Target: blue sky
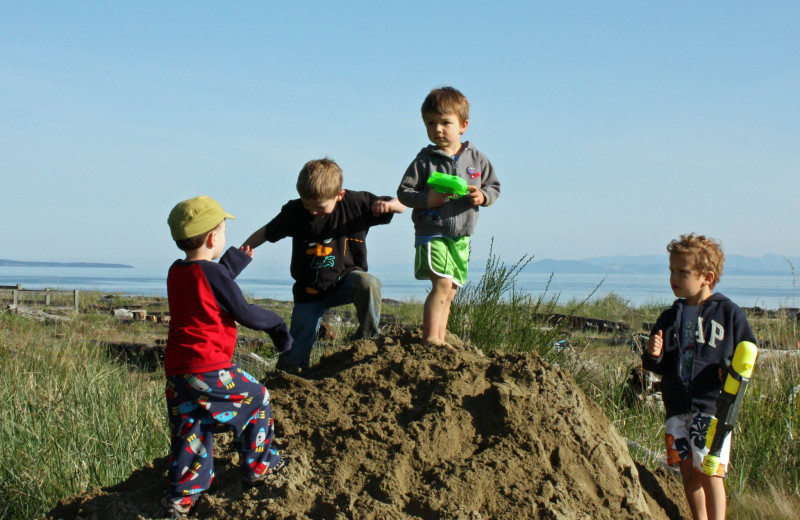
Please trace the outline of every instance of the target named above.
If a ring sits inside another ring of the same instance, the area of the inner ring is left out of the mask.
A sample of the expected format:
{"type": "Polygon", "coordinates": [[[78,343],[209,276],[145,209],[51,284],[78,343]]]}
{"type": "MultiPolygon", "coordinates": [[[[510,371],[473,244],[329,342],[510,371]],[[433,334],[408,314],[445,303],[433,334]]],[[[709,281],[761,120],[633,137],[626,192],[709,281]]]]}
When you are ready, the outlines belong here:
{"type": "MultiPolygon", "coordinates": [[[[510,262],[527,253],[537,258],[575,259],[620,254],[661,254],[670,238],[693,230],[720,238],[729,254],[799,256],[800,130],[800,41],[797,37],[800,2],[491,2],[2,2],[0,21],[0,200],[5,218],[0,258],[45,261],[108,261],[144,266],[168,265],[179,253],[170,238],[165,217],[176,202],[202,193],[213,197],[238,218],[228,228],[228,239],[236,246],[273,216],[295,193],[295,178],[304,161],[329,155],[343,167],[346,187],[393,195],[404,171],[426,139],[418,108],[430,88],[450,84],[464,91],[472,105],[468,138],[493,161],[504,191],[495,205],[483,211],[473,242],[473,257],[485,258],[493,236],[495,251],[510,262]]],[[[408,212],[369,234],[372,265],[411,262],[413,230],[408,212]]],[[[262,246],[255,254],[260,269],[288,263],[289,243],[262,246]]]]}

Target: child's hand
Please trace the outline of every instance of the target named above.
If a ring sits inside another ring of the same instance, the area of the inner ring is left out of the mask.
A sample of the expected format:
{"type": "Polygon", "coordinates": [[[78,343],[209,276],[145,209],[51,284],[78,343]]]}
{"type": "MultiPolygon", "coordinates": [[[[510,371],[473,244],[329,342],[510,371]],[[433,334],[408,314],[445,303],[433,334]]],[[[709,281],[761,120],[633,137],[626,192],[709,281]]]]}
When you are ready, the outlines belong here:
{"type": "Polygon", "coordinates": [[[433,208],[438,207],[444,204],[448,199],[446,194],[439,193],[432,189],[428,191],[427,199],[428,207],[433,208]]]}
{"type": "Polygon", "coordinates": [[[473,206],[481,206],[486,202],[486,198],[484,193],[476,186],[469,186],[468,189],[469,191],[468,196],[473,206]]]}
{"type": "Polygon", "coordinates": [[[374,203],[371,209],[374,216],[378,216],[382,214],[393,213],[401,213],[405,211],[406,207],[402,204],[395,198],[388,201],[380,200],[374,203]]]}
{"type": "Polygon", "coordinates": [[[388,201],[379,200],[373,204],[371,209],[374,216],[376,216],[387,213],[391,211],[388,201]]]}
{"type": "Polygon", "coordinates": [[[240,247],[240,250],[246,254],[251,258],[253,258],[254,250],[248,245],[244,245],[240,247]]]}
{"type": "Polygon", "coordinates": [[[653,357],[659,357],[661,354],[663,346],[663,333],[660,329],[656,334],[652,335],[648,340],[647,347],[647,352],[653,357]]]}

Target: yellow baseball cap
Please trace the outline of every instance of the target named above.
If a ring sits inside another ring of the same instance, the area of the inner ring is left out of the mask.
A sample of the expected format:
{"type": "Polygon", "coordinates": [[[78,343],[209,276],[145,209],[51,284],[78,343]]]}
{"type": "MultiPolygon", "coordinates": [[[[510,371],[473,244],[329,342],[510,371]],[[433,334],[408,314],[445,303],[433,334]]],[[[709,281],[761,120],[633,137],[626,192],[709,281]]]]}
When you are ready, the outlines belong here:
{"type": "Polygon", "coordinates": [[[199,196],[178,203],[169,214],[168,222],[173,240],[182,240],[203,234],[213,229],[225,219],[235,219],[235,217],[224,211],[218,202],[208,196],[199,196]]]}

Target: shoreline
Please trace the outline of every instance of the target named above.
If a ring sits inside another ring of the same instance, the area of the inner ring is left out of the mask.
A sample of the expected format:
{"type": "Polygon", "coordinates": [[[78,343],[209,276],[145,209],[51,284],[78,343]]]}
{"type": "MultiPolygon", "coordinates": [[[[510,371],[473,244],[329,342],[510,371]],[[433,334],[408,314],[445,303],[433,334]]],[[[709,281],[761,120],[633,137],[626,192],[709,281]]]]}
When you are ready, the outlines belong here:
{"type": "MultiPolygon", "coordinates": [[[[590,302],[607,298],[611,294],[635,307],[668,307],[675,299],[669,287],[667,277],[660,275],[632,275],[610,274],[605,277],[596,274],[554,273],[520,273],[513,278],[514,290],[538,298],[541,294],[546,302],[555,297],[560,304],[583,300],[591,296],[590,302]]],[[[88,276],[83,273],[76,274],[76,269],[0,268],[0,286],[21,284],[25,289],[38,289],[94,291],[144,297],[166,296],[166,270],[157,269],[96,269],[88,276]]],[[[726,275],[715,289],[742,307],[772,310],[800,307],[800,289],[789,276],[760,276],[726,275]]],[[[292,281],[287,272],[253,270],[236,279],[244,294],[250,297],[287,301],[292,299],[292,281]]],[[[422,301],[427,298],[430,282],[416,280],[408,273],[384,272],[376,268],[369,271],[381,280],[383,286],[382,293],[385,298],[401,301],[422,301]]],[[[476,271],[470,274],[466,287],[475,286],[482,280],[482,273],[476,271]]]]}
{"type": "MultiPolygon", "coordinates": [[[[109,290],[94,288],[76,288],[26,287],[21,284],[9,285],[0,284],[0,302],[10,298],[9,294],[15,290],[39,294],[48,292],[51,296],[64,295],[73,295],[75,291],[85,294],[96,294],[103,298],[113,297],[126,298],[138,298],[167,300],[166,290],[153,293],[119,290],[109,290]]],[[[800,321],[800,299],[789,305],[780,304],[776,306],[754,305],[739,305],[743,310],[756,317],[776,317],[790,313],[796,313],[800,321]]],[[[660,308],[668,308],[675,300],[675,296],[668,300],[661,300],[651,297],[649,301],[637,304],[628,299],[623,295],[612,291],[594,295],[588,302],[592,303],[610,299],[615,299],[623,302],[632,309],[639,309],[655,307],[660,308]]],[[[422,293],[411,297],[401,298],[387,296],[381,299],[384,304],[394,305],[409,304],[407,305],[423,304],[426,293],[422,293]]],[[[291,297],[260,296],[243,289],[246,298],[261,301],[271,301],[283,304],[290,304],[294,302],[291,297]]],[[[559,293],[546,293],[556,298],[556,307],[566,307],[574,305],[581,300],[558,298],[559,293]]],[[[543,301],[548,301],[546,296],[543,301]]]]}

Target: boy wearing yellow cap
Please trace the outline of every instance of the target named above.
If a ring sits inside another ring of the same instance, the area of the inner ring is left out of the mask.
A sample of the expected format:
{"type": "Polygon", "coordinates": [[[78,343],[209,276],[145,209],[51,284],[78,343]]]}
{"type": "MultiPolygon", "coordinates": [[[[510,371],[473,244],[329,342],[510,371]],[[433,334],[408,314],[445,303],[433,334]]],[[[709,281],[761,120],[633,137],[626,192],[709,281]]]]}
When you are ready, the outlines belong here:
{"type": "Polygon", "coordinates": [[[274,434],[269,392],[257,380],[231,361],[237,337],[236,321],[251,329],[267,331],[279,353],[291,349],[292,340],[285,322],[276,313],[248,303],[234,280],[250,262],[253,254],[250,248],[229,248],[224,254],[226,219],[234,219],[214,199],[202,195],[179,203],[171,211],[168,221],[173,239],[186,256],[172,264],[167,279],[170,322],[164,361],[167,403],[171,432],[171,453],[167,493],[162,503],[173,517],[185,517],[199,494],[209,487],[213,479],[213,431],[218,423],[234,431],[240,451],[242,478],[246,484],[256,484],[283,468],[287,462],[271,445],[274,434]]]}

